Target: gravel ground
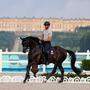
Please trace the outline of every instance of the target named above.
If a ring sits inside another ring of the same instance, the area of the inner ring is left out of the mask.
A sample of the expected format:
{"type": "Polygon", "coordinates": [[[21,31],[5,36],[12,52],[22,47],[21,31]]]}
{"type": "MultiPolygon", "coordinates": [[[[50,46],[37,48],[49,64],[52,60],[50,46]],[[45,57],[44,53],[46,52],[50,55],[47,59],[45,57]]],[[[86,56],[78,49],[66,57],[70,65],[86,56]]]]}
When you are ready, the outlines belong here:
{"type": "Polygon", "coordinates": [[[84,83],[85,84],[78,83],[80,84],[76,83],[60,83],[62,84],[54,83],[25,83],[27,84],[19,83],[0,83],[0,90],[90,90],[90,84],[86,84],[84,83]]]}
{"type": "MultiPolygon", "coordinates": [[[[3,82],[0,82],[0,90],[90,90],[90,83],[59,83],[61,84],[55,83],[31,83],[27,82],[26,84],[20,83],[11,82],[7,83],[3,82]]],[[[21,74],[17,74],[13,73],[15,74],[11,74],[3,73],[5,74],[0,74],[0,77],[4,75],[10,75],[11,77],[14,76],[22,76],[20,75],[25,76],[25,72],[24,74],[19,73],[21,74]]]]}

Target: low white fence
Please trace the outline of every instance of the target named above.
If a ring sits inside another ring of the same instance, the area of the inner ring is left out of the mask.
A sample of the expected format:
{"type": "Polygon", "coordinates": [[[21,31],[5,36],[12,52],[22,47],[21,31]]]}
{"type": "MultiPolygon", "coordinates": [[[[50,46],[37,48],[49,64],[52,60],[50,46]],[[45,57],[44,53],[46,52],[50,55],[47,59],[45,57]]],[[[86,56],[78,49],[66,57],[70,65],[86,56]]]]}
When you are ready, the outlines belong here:
{"type": "MultiPolygon", "coordinates": [[[[9,61],[5,60],[5,62],[2,57],[4,56],[2,55],[13,55],[11,54],[16,55],[16,54],[19,55],[25,55],[26,57],[27,53],[17,52],[11,52],[5,51],[7,52],[2,52],[2,50],[0,50],[0,72],[2,72],[3,64],[3,62],[16,63],[18,64],[27,65],[27,60],[23,60],[23,62],[20,60],[14,60],[16,61],[12,60],[7,60],[9,61]]],[[[81,60],[79,59],[90,59],[90,51],[88,49],[87,52],[76,52],[77,60],[76,64],[79,68],[80,63],[81,65],[81,60]],[[82,58],[81,58],[77,56],[82,56],[82,58]]],[[[70,61],[67,60],[70,58],[66,58],[68,59],[62,64],[67,67],[68,67],[68,64],[70,64],[70,61]]],[[[42,65],[42,73],[45,73],[46,72],[46,66],[44,65],[42,65]]],[[[47,66],[49,69],[49,67],[52,68],[53,66],[53,64],[51,64],[47,66]]],[[[41,68],[40,66],[39,68],[41,68]]]]}
{"type": "Polygon", "coordinates": [[[85,59],[88,59],[86,60],[90,59],[90,51],[88,49],[87,52],[77,52],[75,53],[77,57],[78,56],[85,56],[85,59]]]}

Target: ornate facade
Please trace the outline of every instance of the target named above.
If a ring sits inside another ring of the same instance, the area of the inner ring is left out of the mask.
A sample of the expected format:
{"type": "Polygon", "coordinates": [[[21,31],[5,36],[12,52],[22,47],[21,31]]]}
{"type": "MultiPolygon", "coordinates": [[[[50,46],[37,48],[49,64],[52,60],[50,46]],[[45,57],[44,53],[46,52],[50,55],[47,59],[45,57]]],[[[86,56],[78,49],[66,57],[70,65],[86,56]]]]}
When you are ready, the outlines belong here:
{"type": "Polygon", "coordinates": [[[43,30],[43,25],[44,21],[48,20],[49,22],[50,20],[51,26],[52,31],[58,31],[63,32],[61,31],[66,32],[74,32],[75,30],[75,28],[82,26],[90,26],[90,19],[70,19],[56,18],[0,18],[0,31],[22,31],[20,32],[27,31],[42,30],[43,30]]]}

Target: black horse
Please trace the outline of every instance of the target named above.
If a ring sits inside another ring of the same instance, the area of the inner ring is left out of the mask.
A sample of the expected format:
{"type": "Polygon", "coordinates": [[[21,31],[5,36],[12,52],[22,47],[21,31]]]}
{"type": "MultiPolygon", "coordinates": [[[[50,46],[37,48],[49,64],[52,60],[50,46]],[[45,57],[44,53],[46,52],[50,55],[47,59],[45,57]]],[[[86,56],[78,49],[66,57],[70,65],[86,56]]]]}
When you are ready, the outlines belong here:
{"type": "MultiPolygon", "coordinates": [[[[21,38],[22,42],[23,50],[24,54],[27,50],[27,49],[29,50],[28,53],[28,64],[26,70],[27,70],[25,78],[23,82],[25,83],[27,79],[28,81],[30,77],[29,74],[29,72],[32,65],[32,69],[31,70],[34,74],[35,77],[36,75],[36,74],[38,71],[38,65],[43,64],[45,64],[44,61],[45,58],[44,57],[43,51],[41,47],[42,46],[42,42],[39,38],[31,36],[25,38],[21,38]]],[[[54,65],[54,67],[48,78],[54,74],[55,74],[57,68],[59,68],[59,69],[61,72],[61,80],[58,82],[63,82],[64,72],[64,68],[62,66],[63,61],[66,59],[67,55],[68,52],[71,57],[71,67],[74,72],[79,76],[81,72],[81,70],[75,67],[76,57],[74,52],[69,50],[65,50],[65,49],[59,46],[55,46],[51,48],[53,48],[53,55],[52,53],[48,53],[48,57],[49,63],[53,63],[54,65]]]]}

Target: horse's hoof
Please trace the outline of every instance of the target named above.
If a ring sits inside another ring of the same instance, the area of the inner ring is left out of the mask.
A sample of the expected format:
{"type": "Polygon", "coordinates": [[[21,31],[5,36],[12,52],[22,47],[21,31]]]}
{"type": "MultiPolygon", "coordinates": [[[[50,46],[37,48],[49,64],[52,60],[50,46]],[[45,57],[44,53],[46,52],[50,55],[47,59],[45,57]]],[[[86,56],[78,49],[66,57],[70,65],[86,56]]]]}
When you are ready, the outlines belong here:
{"type": "Polygon", "coordinates": [[[29,81],[29,79],[26,80],[29,81]]]}
{"type": "Polygon", "coordinates": [[[26,80],[24,80],[23,82],[25,85],[26,81],[26,80]]]}
{"type": "Polygon", "coordinates": [[[48,80],[43,80],[42,84],[43,83],[46,83],[47,81],[48,80]]]}
{"type": "Polygon", "coordinates": [[[30,78],[30,75],[27,79],[28,82],[30,78]]]}
{"type": "Polygon", "coordinates": [[[64,80],[59,80],[58,83],[62,83],[63,81],[64,80]]]}

